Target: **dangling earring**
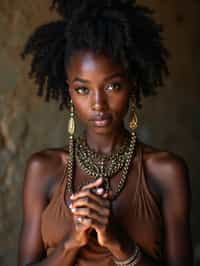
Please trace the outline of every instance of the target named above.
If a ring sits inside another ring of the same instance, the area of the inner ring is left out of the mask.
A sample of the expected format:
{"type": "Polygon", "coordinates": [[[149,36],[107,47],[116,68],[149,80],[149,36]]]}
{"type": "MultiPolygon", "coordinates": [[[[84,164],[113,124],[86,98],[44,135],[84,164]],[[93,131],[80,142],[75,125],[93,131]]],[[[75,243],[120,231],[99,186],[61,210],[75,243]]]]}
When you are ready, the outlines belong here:
{"type": "Polygon", "coordinates": [[[74,159],[74,140],[75,126],[74,109],[73,103],[71,99],[70,101],[70,115],[68,123],[68,128],[69,140],[68,147],[69,157],[70,157],[68,162],[69,170],[68,168],[70,174],[72,174],[73,163],[74,159]]]}
{"type": "Polygon", "coordinates": [[[70,115],[68,123],[68,131],[69,137],[68,150],[69,156],[67,164],[63,175],[67,177],[67,185],[65,189],[65,194],[66,192],[66,191],[71,192],[71,190],[70,190],[73,186],[73,172],[75,155],[74,148],[74,140],[75,126],[74,109],[73,103],[71,99],[70,102],[70,115]]]}
{"type": "Polygon", "coordinates": [[[69,139],[73,139],[75,131],[75,123],[74,112],[74,108],[72,100],[70,100],[70,115],[69,119],[68,126],[69,139]]]}
{"type": "Polygon", "coordinates": [[[138,118],[136,112],[136,100],[135,96],[132,96],[131,98],[130,107],[131,109],[129,123],[129,127],[133,132],[137,129],[138,125],[138,118]]]}

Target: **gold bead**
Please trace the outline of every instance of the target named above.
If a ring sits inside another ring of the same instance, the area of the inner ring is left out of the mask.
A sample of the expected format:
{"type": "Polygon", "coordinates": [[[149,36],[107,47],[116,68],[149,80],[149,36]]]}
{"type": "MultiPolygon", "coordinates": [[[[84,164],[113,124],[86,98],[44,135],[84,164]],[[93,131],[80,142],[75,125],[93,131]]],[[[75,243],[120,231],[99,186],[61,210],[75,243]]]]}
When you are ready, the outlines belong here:
{"type": "Polygon", "coordinates": [[[133,131],[135,131],[137,129],[138,125],[138,118],[136,112],[136,99],[134,95],[133,96],[132,94],[131,99],[130,105],[131,109],[129,123],[129,128],[133,131]]]}
{"type": "Polygon", "coordinates": [[[136,113],[135,110],[132,114],[131,121],[130,119],[129,125],[130,129],[134,131],[134,129],[135,131],[138,126],[138,118],[136,113]]]}
{"type": "Polygon", "coordinates": [[[70,136],[73,136],[75,132],[75,124],[74,113],[74,109],[73,104],[71,99],[70,104],[70,117],[68,123],[68,132],[70,136]]]}
{"type": "Polygon", "coordinates": [[[69,135],[74,135],[75,129],[75,122],[73,117],[70,117],[68,124],[68,131],[69,135]]]}

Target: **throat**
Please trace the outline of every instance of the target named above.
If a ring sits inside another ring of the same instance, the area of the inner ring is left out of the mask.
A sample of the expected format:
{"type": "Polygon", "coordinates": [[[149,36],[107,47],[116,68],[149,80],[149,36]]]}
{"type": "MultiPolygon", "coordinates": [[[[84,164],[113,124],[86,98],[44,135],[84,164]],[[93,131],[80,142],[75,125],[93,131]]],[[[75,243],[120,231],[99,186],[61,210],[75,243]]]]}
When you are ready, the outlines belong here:
{"type": "Polygon", "coordinates": [[[128,132],[126,129],[122,129],[114,134],[107,136],[94,136],[89,133],[89,132],[85,134],[86,136],[86,141],[89,148],[93,151],[100,154],[108,155],[113,153],[117,151],[120,147],[124,145],[124,144],[127,139],[129,133],[128,132]]]}

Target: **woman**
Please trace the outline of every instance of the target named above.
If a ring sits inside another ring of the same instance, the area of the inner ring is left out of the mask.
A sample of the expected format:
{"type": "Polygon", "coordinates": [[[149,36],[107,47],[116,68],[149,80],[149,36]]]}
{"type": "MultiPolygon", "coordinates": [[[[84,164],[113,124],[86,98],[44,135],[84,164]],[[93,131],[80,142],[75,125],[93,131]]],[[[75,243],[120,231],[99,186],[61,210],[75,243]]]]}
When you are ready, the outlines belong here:
{"type": "Polygon", "coordinates": [[[184,161],[175,154],[158,150],[141,142],[136,136],[137,121],[136,106],[141,108],[141,96],[155,95],[155,89],[162,84],[163,75],[167,73],[167,52],[162,43],[160,27],[154,22],[148,9],[137,6],[133,1],[112,0],[93,1],[56,1],[52,2],[64,19],[42,26],[35,31],[27,43],[23,55],[33,54],[30,77],[34,77],[39,87],[39,96],[46,90],[46,100],[53,99],[60,101],[60,108],[67,107],[70,112],[68,131],[69,135],[69,148],[49,149],[35,153],[30,158],[27,165],[24,183],[24,211],[19,250],[19,266],[31,265],[35,266],[94,265],[124,265],[153,266],[163,265],[172,266],[189,266],[193,265],[190,229],[190,189],[187,167],[184,161]],[[75,122],[75,113],[86,128],[81,138],[74,138],[75,122]],[[124,119],[130,106],[130,114],[129,131],[124,124],[124,119]]]}

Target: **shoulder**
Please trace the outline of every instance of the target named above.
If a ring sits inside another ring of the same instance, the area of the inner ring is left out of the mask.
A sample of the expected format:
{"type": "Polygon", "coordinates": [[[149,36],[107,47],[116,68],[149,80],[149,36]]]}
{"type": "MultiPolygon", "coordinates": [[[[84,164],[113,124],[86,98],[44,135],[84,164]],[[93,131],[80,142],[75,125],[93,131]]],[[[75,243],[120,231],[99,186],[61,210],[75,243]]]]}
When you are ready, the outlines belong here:
{"type": "Polygon", "coordinates": [[[65,161],[67,160],[68,156],[68,152],[63,148],[49,148],[34,153],[32,154],[31,155],[27,161],[27,168],[32,171],[41,173],[48,174],[49,171],[51,171],[59,166],[65,161]]]}
{"type": "Polygon", "coordinates": [[[150,180],[156,188],[158,192],[162,198],[173,193],[181,193],[181,189],[183,194],[185,190],[188,192],[190,187],[190,183],[187,164],[183,158],[176,154],[172,152],[167,151],[163,151],[148,145],[142,143],[143,151],[143,159],[147,175],[150,180]]]}
{"type": "Polygon", "coordinates": [[[57,183],[60,177],[68,158],[68,152],[63,148],[49,148],[34,153],[27,159],[24,181],[24,188],[29,188],[33,191],[41,192],[43,194],[47,194],[52,186],[57,183]]]}
{"type": "Polygon", "coordinates": [[[171,152],[159,150],[147,145],[143,145],[143,159],[146,170],[149,174],[145,175],[157,188],[157,190],[160,195],[160,212],[162,216],[163,231],[163,244],[165,257],[171,266],[175,261],[180,265],[191,265],[192,259],[192,253],[191,230],[190,226],[191,202],[191,193],[188,170],[187,164],[183,158],[171,152]]]}

